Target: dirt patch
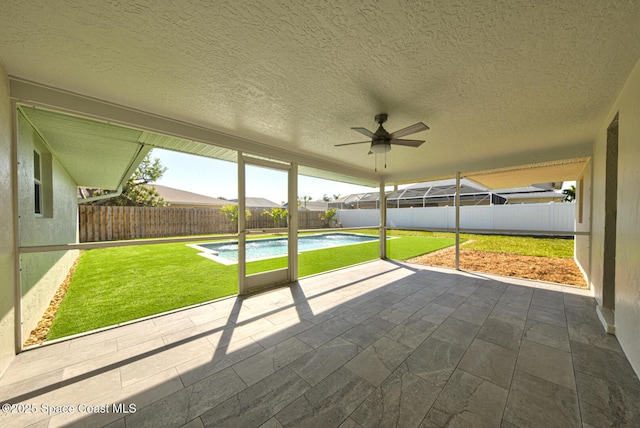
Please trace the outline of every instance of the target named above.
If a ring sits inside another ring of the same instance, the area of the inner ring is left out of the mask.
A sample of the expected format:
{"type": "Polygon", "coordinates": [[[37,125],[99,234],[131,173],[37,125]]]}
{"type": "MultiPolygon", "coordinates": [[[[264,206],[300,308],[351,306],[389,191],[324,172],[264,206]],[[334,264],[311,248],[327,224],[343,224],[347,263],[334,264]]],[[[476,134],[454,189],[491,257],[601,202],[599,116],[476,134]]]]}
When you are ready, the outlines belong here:
{"type": "Polygon", "coordinates": [[[62,283],[58,288],[47,309],[35,329],[32,330],[29,337],[26,342],[24,342],[23,347],[35,345],[45,341],[58,309],[67,291],[76,268],[80,259],[79,255],[62,283]]]}
{"type": "MultiPolygon", "coordinates": [[[[558,283],[586,287],[587,285],[583,275],[573,259],[526,256],[460,249],[460,269],[472,271],[558,283]]],[[[455,248],[448,248],[407,260],[407,262],[454,268],[455,264],[455,248]]]]}

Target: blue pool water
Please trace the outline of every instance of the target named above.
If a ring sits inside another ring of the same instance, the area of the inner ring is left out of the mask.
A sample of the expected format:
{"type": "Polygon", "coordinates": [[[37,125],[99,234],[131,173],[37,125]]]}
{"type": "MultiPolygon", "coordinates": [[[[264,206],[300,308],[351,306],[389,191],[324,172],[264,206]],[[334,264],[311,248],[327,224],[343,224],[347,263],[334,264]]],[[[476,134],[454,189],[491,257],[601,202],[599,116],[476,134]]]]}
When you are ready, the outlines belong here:
{"type": "MultiPolygon", "coordinates": [[[[299,252],[376,241],[380,238],[373,236],[343,233],[328,233],[324,234],[301,236],[298,239],[299,252]]],[[[247,240],[246,247],[246,257],[247,261],[253,261],[268,258],[286,256],[288,245],[287,238],[271,238],[265,239],[247,240]]],[[[208,257],[226,264],[231,263],[237,263],[238,259],[238,241],[230,241],[228,242],[200,244],[196,247],[203,249],[209,253],[208,257]]]]}

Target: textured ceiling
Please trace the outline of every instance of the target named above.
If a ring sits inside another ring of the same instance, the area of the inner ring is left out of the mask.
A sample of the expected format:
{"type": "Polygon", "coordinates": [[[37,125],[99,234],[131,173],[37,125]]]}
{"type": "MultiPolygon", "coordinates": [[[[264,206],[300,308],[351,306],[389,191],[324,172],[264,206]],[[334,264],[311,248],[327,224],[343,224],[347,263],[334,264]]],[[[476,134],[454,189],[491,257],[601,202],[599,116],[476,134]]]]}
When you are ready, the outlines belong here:
{"type": "Polygon", "coordinates": [[[594,139],[624,81],[640,57],[640,1],[563,0],[367,1],[232,0],[228,1],[62,1],[32,2],[4,0],[0,17],[0,61],[10,75],[176,119],[298,153],[320,157],[342,165],[374,169],[374,160],[365,144],[334,149],[334,144],[363,140],[361,136],[348,128],[357,126],[375,130],[374,115],[383,112],[390,114],[385,127],[391,132],[422,120],[432,129],[414,136],[428,141],[417,149],[396,147],[388,153],[386,170],[379,156],[378,169],[391,182],[413,181],[465,172],[588,156],[594,139]]]}

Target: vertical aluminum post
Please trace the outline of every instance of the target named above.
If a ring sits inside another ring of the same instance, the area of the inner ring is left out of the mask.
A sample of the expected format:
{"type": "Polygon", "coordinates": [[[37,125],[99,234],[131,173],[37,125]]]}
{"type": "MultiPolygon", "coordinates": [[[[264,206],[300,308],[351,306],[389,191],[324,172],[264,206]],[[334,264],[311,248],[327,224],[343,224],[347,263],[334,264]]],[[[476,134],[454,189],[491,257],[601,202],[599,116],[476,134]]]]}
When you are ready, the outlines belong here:
{"type": "Polygon", "coordinates": [[[237,224],[238,228],[237,232],[238,234],[238,293],[241,294],[245,293],[246,273],[246,190],[245,169],[246,167],[244,157],[244,153],[238,151],[238,200],[237,204],[238,208],[238,217],[237,224]]]}
{"type": "Polygon", "coordinates": [[[288,228],[288,268],[289,282],[295,282],[298,278],[298,240],[299,218],[299,214],[297,206],[298,184],[298,164],[292,161],[291,167],[288,171],[288,217],[289,221],[288,228]]]}
{"type": "Polygon", "coordinates": [[[386,229],[387,219],[387,208],[385,188],[385,182],[382,180],[380,183],[380,226],[379,230],[380,238],[380,259],[387,259],[386,245],[387,237],[386,229]]]}
{"type": "Polygon", "coordinates": [[[459,262],[460,254],[460,172],[456,172],[456,181],[455,204],[455,269],[460,270],[459,262]]]}

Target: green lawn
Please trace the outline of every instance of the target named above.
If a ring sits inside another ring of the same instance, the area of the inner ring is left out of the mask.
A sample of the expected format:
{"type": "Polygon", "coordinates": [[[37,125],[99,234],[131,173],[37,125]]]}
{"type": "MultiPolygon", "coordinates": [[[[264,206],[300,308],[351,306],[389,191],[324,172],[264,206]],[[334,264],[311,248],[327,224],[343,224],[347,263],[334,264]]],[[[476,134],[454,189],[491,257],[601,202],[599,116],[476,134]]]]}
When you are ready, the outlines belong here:
{"type": "MultiPolygon", "coordinates": [[[[574,239],[521,236],[487,235],[461,234],[461,242],[465,242],[464,249],[531,256],[535,256],[557,258],[572,258],[574,253],[574,239]]],[[[455,239],[454,233],[399,230],[393,230],[388,232],[390,236],[418,236],[455,239]]]]}
{"type": "MultiPolygon", "coordinates": [[[[49,340],[87,331],[231,295],[237,294],[237,265],[226,266],[197,255],[199,251],[182,243],[176,243],[89,250],[83,253],[66,296],[59,309],[48,336],[49,340]]],[[[565,258],[573,256],[573,239],[562,239],[461,234],[466,249],[548,257],[565,258]]],[[[299,276],[303,277],[379,258],[378,242],[305,252],[299,255],[299,276]]],[[[388,258],[404,260],[453,245],[455,236],[451,233],[389,230],[390,239],[387,243],[388,258]]],[[[286,257],[247,263],[248,274],[286,267],[286,257]]],[[[376,230],[361,230],[357,233],[377,234],[376,230]]]]}
{"type": "MultiPolygon", "coordinates": [[[[87,250],[82,255],[66,295],[60,307],[46,339],[51,340],[207,301],[237,293],[237,265],[226,266],[197,255],[199,251],[182,243],[175,243],[87,250]]],[[[378,242],[304,252],[299,255],[299,276],[302,277],[379,258],[378,242]]],[[[401,260],[413,257],[452,245],[454,241],[449,237],[419,236],[404,236],[388,241],[389,256],[401,260]]],[[[248,274],[286,267],[286,257],[247,263],[248,274]]]]}

